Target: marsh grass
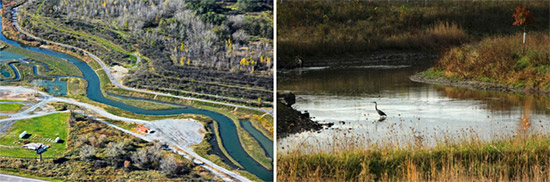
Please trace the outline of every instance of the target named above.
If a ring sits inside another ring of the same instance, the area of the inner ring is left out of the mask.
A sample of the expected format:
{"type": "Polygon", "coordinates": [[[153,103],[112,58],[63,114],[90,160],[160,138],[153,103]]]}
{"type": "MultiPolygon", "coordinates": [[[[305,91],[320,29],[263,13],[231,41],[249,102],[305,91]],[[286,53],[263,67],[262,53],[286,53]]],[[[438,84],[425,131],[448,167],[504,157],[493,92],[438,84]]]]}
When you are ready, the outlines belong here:
{"type": "Polygon", "coordinates": [[[458,137],[450,135],[445,135],[432,147],[414,144],[415,140],[421,143],[422,136],[410,137],[413,144],[404,146],[391,141],[384,145],[375,145],[359,147],[343,142],[341,146],[327,152],[305,153],[301,149],[278,154],[277,163],[277,181],[284,181],[391,181],[539,181],[548,179],[550,174],[548,167],[550,163],[550,135],[523,134],[503,136],[497,139],[489,141],[480,139],[474,131],[469,131],[458,137]]]}
{"type": "Polygon", "coordinates": [[[430,26],[425,30],[419,33],[414,33],[408,32],[401,34],[396,35],[392,35],[382,41],[385,47],[391,47],[399,49],[410,49],[417,48],[432,49],[436,49],[452,45],[458,45],[466,41],[468,36],[463,29],[459,27],[456,23],[443,22],[439,22],[430,26]]]}
{"type": "Polygon", "coordinates": [[[525,52],[522,51],[522,33],[485,39],[477,44],[466,45],[449,50],[438,60],[436,66],[430,71],[435,75],[463,80],[471,80],[496,83],[506,85],[520,89],[532,89],[546,91],[550,91],[550,35],[547,33],[529,32],[527,36],[525,52]]]}
{"type": "Polygon", "coordinates": [[[277,37],[278,65],[283,67],[290,65],[296,56],[303,56],[305,62],[319,60],[314,58],[320,58],[353,54],[363,54],[378,51],[398,51],[403,50],[424,51],[437,51],[454,47],[463,43],[476,42],[486,37],[491,37],[497,35],[510,35],[520,31],[518,27],[512,26],[513,20],[511,16],[515,7],[519,5],[527,6],[539,24],[527,28],[529,32],[536,31],[548,31],[548,12],[549,4],[541,1],[503,1],[499,2],[491,1],[459,1],[423,2],[413,1],[409,2],[399,1],[384,2],[360,1],[282,1],[277,4],[278,13],[277,18],[277,37]]]}

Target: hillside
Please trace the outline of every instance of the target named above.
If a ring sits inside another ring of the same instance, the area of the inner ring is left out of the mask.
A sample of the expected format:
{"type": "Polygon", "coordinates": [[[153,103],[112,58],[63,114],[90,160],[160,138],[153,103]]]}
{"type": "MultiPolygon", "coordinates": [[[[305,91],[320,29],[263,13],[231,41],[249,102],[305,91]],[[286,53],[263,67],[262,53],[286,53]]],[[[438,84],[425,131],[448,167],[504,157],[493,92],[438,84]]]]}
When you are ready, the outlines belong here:
{"type": "MultiPolygon", "coordinates": [[[[123,81],[126,86],[176,94],[211,99],[223,96],[225,101],[266,106],[271,105],[273,84],[272,79],[273,51],[272,22],[272,1],[234,1],[226,2],[206,1],[146,0],[124,1],[109,0],[100,2],[81,0],[72,1],[62,0],[46,1],[34,0],[19,9],[18,18],[24,30],[38,37],[82,48],[98,56],[110,66],[121,65],[130,71],[123,81]]],[[[4,12],[4,17],[10,18],[9,12],[4,12]]]]}

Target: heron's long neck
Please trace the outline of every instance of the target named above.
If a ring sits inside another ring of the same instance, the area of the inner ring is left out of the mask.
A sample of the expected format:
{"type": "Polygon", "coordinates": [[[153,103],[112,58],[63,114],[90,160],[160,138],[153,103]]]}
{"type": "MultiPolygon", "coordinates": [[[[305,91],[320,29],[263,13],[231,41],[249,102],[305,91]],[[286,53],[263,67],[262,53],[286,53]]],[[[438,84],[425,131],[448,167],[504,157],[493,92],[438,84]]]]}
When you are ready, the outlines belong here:
{"type": "Polygon", "coordinates": [[[375,110],[379,110],[377,108],[377,103],[375,103],[375,110]]]}

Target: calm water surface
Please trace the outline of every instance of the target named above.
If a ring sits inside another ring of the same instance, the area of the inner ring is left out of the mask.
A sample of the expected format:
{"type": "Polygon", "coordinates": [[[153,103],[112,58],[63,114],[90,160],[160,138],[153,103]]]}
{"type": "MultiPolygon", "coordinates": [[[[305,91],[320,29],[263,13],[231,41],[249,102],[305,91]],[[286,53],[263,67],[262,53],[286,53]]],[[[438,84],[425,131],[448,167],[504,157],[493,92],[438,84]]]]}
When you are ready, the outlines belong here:
{"type": "Polygon", "coordinates": [[[482,140],[489,140],[505,136],[517,136],[532,133],[547,133],[544,128],[550,126],[550,96],[484,91],[446,87],[409,81],[409,76],[427,69],[429,65],[418,66],[400,65],[398,66],[357,66],[340,69],[322,67],[294,70],[279,74],[278,90],[292,90],[296,95],[296,103],[293,107],[302,111],[307,110],[317,122],[335,122],[334,127],[315,132],[306,132],[289,136],[278,141],[278,152],[286,152],[296,149],[307,152],[328,151],[336,151],[343,148],[366,147],[374,145],[383,146],[388,144],[433,146],[438,141],[455,141],[473,136],[482,140]],[[378,108],[388,115],[386,120],[379,122],[379,117],[374,108],[374,101],[378,102],[378,108]]]}

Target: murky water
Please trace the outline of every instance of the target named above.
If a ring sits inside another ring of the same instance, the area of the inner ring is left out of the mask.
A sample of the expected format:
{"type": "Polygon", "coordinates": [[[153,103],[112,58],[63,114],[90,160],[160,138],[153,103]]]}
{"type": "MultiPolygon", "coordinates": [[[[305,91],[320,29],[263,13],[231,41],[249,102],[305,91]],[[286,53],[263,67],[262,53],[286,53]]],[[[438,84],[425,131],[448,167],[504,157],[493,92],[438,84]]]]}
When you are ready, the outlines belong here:
{"type": "Polygon", "coordinates": [[[290,136],[278,141],[278,152],[287,152],[298,148],[302,151],[310,152],[339,150],[344,148],[367,147],[375,145],[384,146],[390,144],[432,146],[441,141],[453,141],[459,138],[478,138],[484,140],[489,140],[505,136],[511,136],[545,132],[545,127],[550,127],[550,96],[495,92],[455,88],[412,82],[408,77],[429,67],[429,65],[419,66],[401,65],[397,66],[358,66],[341,69],[322,68],[295,70],[280,74],[278,86],[279,91],[288,90],[296,92],[296,103],[293,107],[302,111],[307,110],[317,122],[335,122],[334,127],[316,132],[306,132],[290,136]],[[373,102],[378,102],[378,108],[388,115],[386,120],[380,121],[373,102]]]}

